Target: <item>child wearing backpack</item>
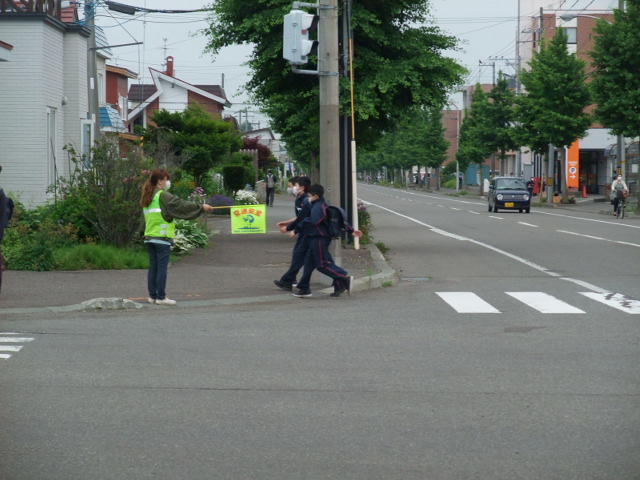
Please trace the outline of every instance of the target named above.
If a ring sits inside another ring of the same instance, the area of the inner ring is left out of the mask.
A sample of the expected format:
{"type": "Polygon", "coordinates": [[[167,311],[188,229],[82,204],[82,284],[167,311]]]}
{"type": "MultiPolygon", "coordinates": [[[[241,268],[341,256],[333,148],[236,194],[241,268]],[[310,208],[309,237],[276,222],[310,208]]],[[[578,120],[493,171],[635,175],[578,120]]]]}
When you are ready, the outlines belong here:
{"type": "Polygon", "coordinates": [[[298,222],[295,228],[295,233],[304,235],[308,241],[308,250],[305,258],[304,273],[297,285],[297,291],[292,294],[297,297],[304,298],[312,296],[310,288],[310,281],[311,275],[315,269],[333,279],[334,292],[330,295],[337,298],[346,291],[350,294],[353,278],[347,271],[336,265],[329,251],[329,245],[336,232],[336,224],[342,224],[342,228],[353,233],[354,236],[359,237],[363,234],[359,231],[355,231],[343,220],[339,221],[333,210],[330,215],[328,210],[336,208],[328,206],[324,198],[324,188],[320,185],[316,184],[309,187],[307,192],[310,207],[308,216],[298,222]]]}

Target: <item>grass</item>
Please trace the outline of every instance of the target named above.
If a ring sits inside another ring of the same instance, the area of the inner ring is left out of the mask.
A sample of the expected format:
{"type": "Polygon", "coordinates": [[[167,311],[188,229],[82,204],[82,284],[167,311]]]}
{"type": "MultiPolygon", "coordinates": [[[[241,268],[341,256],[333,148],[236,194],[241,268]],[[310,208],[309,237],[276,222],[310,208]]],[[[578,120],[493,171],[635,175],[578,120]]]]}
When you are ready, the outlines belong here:
{"type": "Polygon", "coordinates": [[[104,269],[145,269],[149,267],[147,251],[141,248],[118,248],[113,246],[92,244],[84,244],[80,245],[61,248],[54,251],[54,257],[57,270],[81,270],[104,269]]]}
{"type": "Polygon", "coordinates": [[[385,288],[393,286],[393,282],[391,281],[386,281],[382,283],[382,287],[385,288]]]}
{"type": "Polygon", "coordinates": [[[385,255],[389,252],[390,248],[383,243],[385,242],[376,242],[375,245],[383,255],[385,255]]]}

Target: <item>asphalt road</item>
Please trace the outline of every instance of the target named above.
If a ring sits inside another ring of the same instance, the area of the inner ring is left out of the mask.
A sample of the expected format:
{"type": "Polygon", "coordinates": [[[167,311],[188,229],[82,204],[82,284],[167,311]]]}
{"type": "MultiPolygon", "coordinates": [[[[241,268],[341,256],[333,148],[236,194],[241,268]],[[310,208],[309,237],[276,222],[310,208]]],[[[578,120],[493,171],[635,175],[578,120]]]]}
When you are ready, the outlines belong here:
{"type": "Polygon", "coordinates": [[[272,304],[178,310],[156,309],[124,313],[16,316],[0,318],[0,347],[21,346],[0,364],[0,476],[3,480],[144,479],[430,479],[551,480],[640,479],[640,315],[632,313],[640,296],[640,224],[594,216],[533,210],[531,214],[488,213],[480,200],[417,194],[363,185],[360,196],[371,203],[376,239],[391,247],[390,258],[404,280],[397,286],[338,299],[323,297],[272,304]]]}

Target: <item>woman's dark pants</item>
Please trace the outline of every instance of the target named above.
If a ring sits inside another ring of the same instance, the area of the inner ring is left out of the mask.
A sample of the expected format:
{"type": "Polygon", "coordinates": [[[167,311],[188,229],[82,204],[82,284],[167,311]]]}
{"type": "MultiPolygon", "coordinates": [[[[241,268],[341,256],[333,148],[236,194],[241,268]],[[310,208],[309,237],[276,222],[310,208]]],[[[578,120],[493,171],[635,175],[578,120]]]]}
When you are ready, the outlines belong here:
{"type": "Polygon", "coordinates": [[[166,298],[166,286],[168,265],[170,256],[171,246],[157,243],[146,243],[149,255],[148,286],[149,297],[153,299],[161,300],[166,298]]]}

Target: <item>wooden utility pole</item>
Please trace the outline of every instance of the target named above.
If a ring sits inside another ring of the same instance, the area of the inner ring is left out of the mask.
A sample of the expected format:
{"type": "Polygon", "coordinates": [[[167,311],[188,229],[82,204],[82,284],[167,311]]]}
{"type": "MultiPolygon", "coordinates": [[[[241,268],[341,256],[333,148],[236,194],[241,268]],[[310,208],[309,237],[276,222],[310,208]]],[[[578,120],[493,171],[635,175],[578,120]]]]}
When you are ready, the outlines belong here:
{"type": "Polygon", "coordinates": [[[339,68],[338,49],[338,13],[337,0],[319,0],[318,54],[320,117],[320,180],[325,189],[325,196],[328,202],[334,205],[340,205],[340,146],[339,123],[339,81],[338,72],[339,68]]]}
{"type": "Polygon", "coordinates": [[[86,25],[90,30],[89,47],[87,51],[88,92],[88,108],[89,118],[92,122],[93,128],[93,142],[99,140],[101,134],[100,129],[99,106],[99,88],[97,74],[97,63],[96,58],[97,52],[96,48],[95,21],[96,5],[95,1],[87,1],[85,5],[85,17],[86,25]]]}
{"type": "MultiPolygon", "coordinates": [[[[623,181],[627,180],[626,179],[626,156],[624,135],[620,134],[617,138],[618,156],[618,162],[620,166],[620,172],[622,176],[623,181]]],[[[619,5],[618,7],[620,11],[624,11],[625,7],[625,0],[619,0],[619,5]]],[[[612,178],[608,178],[608,182],[612,180],[612,178]]],[[[609,177],[612,172],[608,172],[609,177]]]]}

